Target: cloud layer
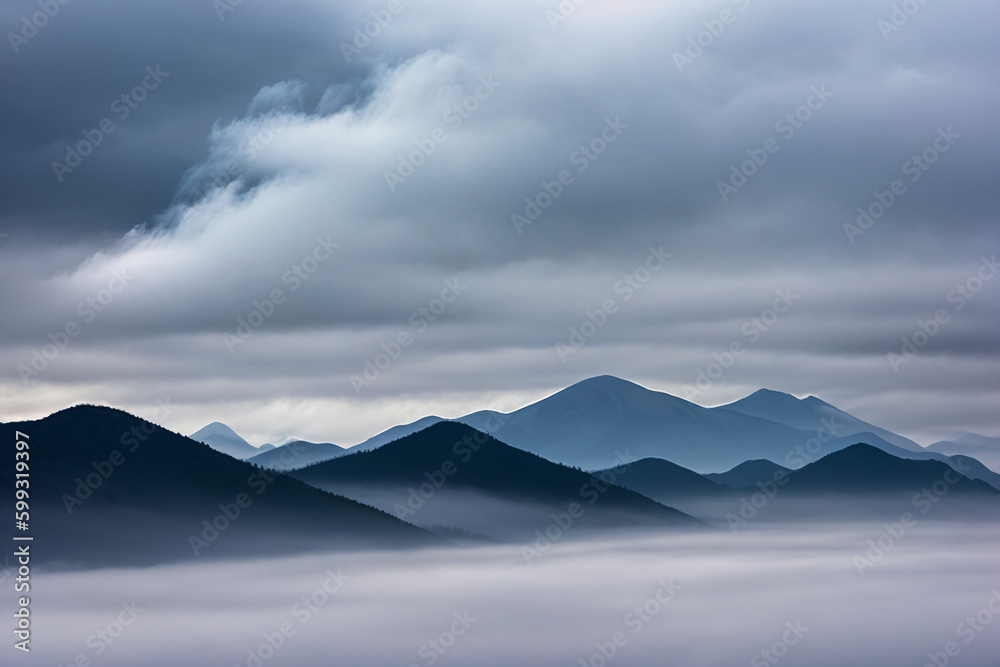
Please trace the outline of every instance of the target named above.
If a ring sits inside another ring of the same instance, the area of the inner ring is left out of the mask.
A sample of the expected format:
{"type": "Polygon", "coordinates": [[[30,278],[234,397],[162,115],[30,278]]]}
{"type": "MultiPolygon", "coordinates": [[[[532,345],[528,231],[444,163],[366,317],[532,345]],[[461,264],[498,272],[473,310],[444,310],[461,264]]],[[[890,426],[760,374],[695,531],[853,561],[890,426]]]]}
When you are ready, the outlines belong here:
{"type": "Polygon", "coordinates": [[[970,525],[923,525],[896,539],[885,538],[880,525],[829,525],[821,534],[797,525],[781,531],[751,531],[740,535],[628,537],[581,542],[557,542],[528,566],[513,546],[400,553],[322,554],[294,558],[75,573],[45,573],[38,579],[34,615],[45,622],[36,629],[32,654],[47,664],[71,664],[78,654],[107,666],[199,664],[246,665],[263,656],[262,664],[328,665],[332,654],[341,664],[429,664],[502,665],[602,664],[599,653],[615,654],[606,664],[629,666],[661,663],[685,665],[771,664],[764,651],[789,666],[923,664],[953,641],[963,664],[987,664],[1000,649],[995,532],[970,525]],[[860,575],[854,559],[867,557],[870,541],[886,546],[860,575]]]}
{"type": "MultiPolygon", "coordinates": [[[[996,435],[998,352],[996,130],[996,6],[972,0],[945,7],[925,5],[895,26],[892,3],[816,4],[587,2],[570,13],[555,3],[518,2],[488,9],[452,2],[344,7],[304,0],[274,8],[243,3],[219,14],[207,3],[67,5],[1,66],[27,92],[5,107],[3,177],[10,195],[0,210],[0,281],[15,288],[0,292],[3,419],[38,416],[75,401],[109,402],[143,413],[167,396],[179,407],[170,427],[187,432],[219,418],[257,442],[292,435],[350,445],[385,427],[430,413],[454,416],[478,408],[512,409],[586,376],[610,372],[678,395],[739,342],[743,351],[696,401],[715,405],[763,386],[822,398],[877,424],[926,441],[960,427],[996,435]],[[88,140],[105,116],[116,126],[60,183],[51,165],[88,140]],[[361,391],[353,381],[381,356],[389,361],[361,391]],[[136,105],[124,119],[112,106],[123,94],[136,105]],[[154,87],[144,74],[157,66],[170,74],[154,87]],[[653,272],[646,261],[658,250],[671,258],[653,272]],[[795,295],[779,314],[778,292],[795,295]]],[[[19,2],[0,13],[4,25],[16,26],[35,6],[19,2]]]]}

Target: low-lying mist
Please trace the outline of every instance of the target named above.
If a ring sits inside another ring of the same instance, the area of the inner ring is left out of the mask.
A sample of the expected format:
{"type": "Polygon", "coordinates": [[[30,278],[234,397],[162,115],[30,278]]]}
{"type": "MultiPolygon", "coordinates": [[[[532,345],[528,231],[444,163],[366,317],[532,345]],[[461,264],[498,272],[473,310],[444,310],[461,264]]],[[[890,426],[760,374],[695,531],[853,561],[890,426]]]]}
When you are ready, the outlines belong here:
{"type": "Polygon", "coordinates": [[[619,665],[806,665],[813,667],[909,665],[995,665],[1000,651],[1000,539],[996,524],[920,523],[906,527],[892,522],[785,526],[779,530],[751,526],[735,535],[731,531],[628,536],[464,548],[315,554],[288,558],[206,562],[148,568],[32,573],[33,638],[30,657],[14,650],[9,640],[2,650],[2,664],[91,665],[131,667],[324,665],[590,666],[619,665]]]}

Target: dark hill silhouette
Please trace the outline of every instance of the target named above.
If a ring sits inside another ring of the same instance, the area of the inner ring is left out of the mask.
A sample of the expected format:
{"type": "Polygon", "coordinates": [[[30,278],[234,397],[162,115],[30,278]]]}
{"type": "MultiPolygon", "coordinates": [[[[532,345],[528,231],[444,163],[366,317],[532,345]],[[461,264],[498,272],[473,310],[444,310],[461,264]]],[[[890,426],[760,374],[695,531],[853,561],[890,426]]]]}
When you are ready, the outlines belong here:
{"type": "Polygon", "coordinates": [[[754,459],[742,463],[723,473],[711,473],[703,475],[708,479],[725,486],[735,489],[739,489],[754,486],[759,483],[764,483],[775,480],[775,473],[790,474],[792,470],[766,459],[754,459]]]}
{"type": "Polygon", "coordinates": [[[598,476],[611,472],[618,474],[618,484],[662,503],[668,504],[675,501],[704,496],[719,498],[732,495],[732,489],[721,485],[691,470],[662,459],[652,458],[645,458],[622,467],[594,472],[598,476]]]}
{"type": "MultiPolygon", "coordinates": [[[[509,446],[464,424],[456,422],[439,422],[419,432],[392,442],[372,451],[355,453],[290,473],[297,479],[327,490],[365,487],[397,490],[389,498],[404,499],[406,490],[428,483],[431,478],[442,480],[440,496],[464,491],[463,502],[475,503],[475,498],[488,497],[512,502],[544,506],[550,511],[564,511],[569,503],[576,502],[585,508],[586,514],[579,523],[591,527],[621,527],[645,525],[691,527],[703,525],[690,517],[627,489],[604,483],[585,472],[548,461],[538,456],[509,446]],[[446,476],[442,471],[453,470],[446,476]]],[[[391,507],[394,503],[388,501],[383,507],[391,507]]],[[[469,529],[462,524],[456,528],[469,529]]]]}
{"type": "MultiPolygon", "coordinates": [[[[203,536],[203,521],[213,522],[223,511],[220,504],[241,514],[199,552],[199,557],[250,556],[316,549],[422,545],[440,543],[431,535],[396,518],[281,475],[265,471],[121,411],[107,407],[76,406],[37,421],[0,425],[0,456],[13,462],[16,430],[30,435],[32,533],[36,536],[36,562],[61,563],[68,566],[94,566],[169,562],[196,557],[189,536],[203,536]],[[238,508],[242,493],[249,502],[246,507],[238,508]]],[[[12,465],[2,467],[0,498],[7,504],[14,489],[12,465]]],[[[216,523],[227,524],[225,516],[216,523]]]]}
{"type": "Polygon", "coordinates": [[[915,493],[943,479],[949,482],[949,493],[980,496],[987,499],[1000,499],[1000,492],[985,482],[966,478],[946,464],[936,460],[915,460],[899,458],[867,444],[859,443],[833,453],[792,473],[785,489],[790,494],[831,494],[874,495],[892,493],[915,493]]]}

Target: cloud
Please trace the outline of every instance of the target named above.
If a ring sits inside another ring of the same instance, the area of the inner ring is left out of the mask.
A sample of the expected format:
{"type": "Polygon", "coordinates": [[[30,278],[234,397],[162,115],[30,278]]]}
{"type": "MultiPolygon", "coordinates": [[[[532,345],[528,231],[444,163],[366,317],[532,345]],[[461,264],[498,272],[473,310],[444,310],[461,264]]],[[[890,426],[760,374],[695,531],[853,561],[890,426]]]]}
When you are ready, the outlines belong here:
{"type": "MultiPolygon", "coordinates": [[[[73,112],[58,104],[32,120],[25,100],[7,112],[34,137],[9,157],[31,173],[31,188],[9,167],[12,201],[0,218],[10,236],[0,248],[0,280],[19,288],[0,295],[0,307],[8,314],[0,355],[11,374],[4,395],[31,390],[37,407],[5,419],[56,409],[54,396],[127,402],[150,391],[188,404],[190,431],[262,400],[271,416],[287,400],[317,401],[346,415],[337,427],[315,420],[295,430],[319,440],[356,441],[409,415],[414,404],[456,414],[466,391],[507,405],[604,371],[677,392],[767,308],[780,288],[802,296],[703,400],[718,403],[766,385],[872,409],[866,418],[919,437],[954,426],[997,432],[996,419],[968,406],[995,394],[997,283],[985,281],[960,311],[947,297],[998,251],[992,160],[996,151],[995,44],[986,30],[997,9],[969,0],[953,8],[926,7],[886,40],[877,26],[892,10],[860,2],[808,8],[731,3],[736,19],[680,70],[673,57],[720,15],[717,5],[592,2],[551,26],[552,3],[522,2],[482,11],[454,2],[406,6],[348,63],[341,50],[383,5],[348,12],[305,1],[275,9],[242,4],[221,21],[202,5],[186,4],[142,46],[137,31],[152,24],[152,10],[100,5],[113,22],[66,11],[9,66],[18,79],[43,80],[45,49],[92,69],[73,112]],[[64,185],[44,174],[49,162],[149,65],[158,63],[172,74],[64,185]],[[380,379],[368,402],[358,399],[348,380],[456,277],[470,286],[380,379]],[[563,365],[553,347],[615,291],[615,285],[661,245],[674,257],[578,354],[563,365]],[[15,370],[74,320],[82,333],[26,388],[15,370]],[[942,307],[951,320],[896,374],[886,358],[942,307]],[[132,27],[126,43],[82,57],[69,28],[101,32],[118,23],[132,27]],[[277,289],[285,299],[235,352],[225,341],[277,289]],[[135,278],[87,323],[79,305],[106,291],[116,272],[135,278]],[[861,235],[844,229],[859,222],[859,206],[873,217],[861,235]],[[194,30],[196,50],[174,45],[182,30],[194,30]],[[207,404],[199,385],[214,387],[218,402],[207,404]],[[267,49],[253,38],[267,25],[267,49]],[[110,64],[123,52],[132,68],[110,64]]],[[[281,438],[244,414],[245,428],[281,438]]],[[[68,93],[36,82],[53,101],[68,93]]]]}
{"type": "Polygon", "coordinates": [[[867,541],[882,538],[881,525],[830,525],[825,532],[803,527],[740,534],[634,536],[556,543],[543,558],[525,566],[516,546],[355,554],[324,553],[291,558],[84,572],[47,572],[38,577],[32,612],[50,630],[31,647],[39,659],[52,664],[68,664],[80,653],[107,665],[246,664],[252,653],[268,655],[268,646],[278,646],[264,663],[327,664],[332,651],[346,664],[429,664],[430,658],[470,665],[573,663],[602,651],[616,655],[608,664],[643,665],[668,659],[679,664],[726,665],[747,663],[767,649],[782,653],[780,665],[877,665],[903,661],[919,665],[954,640],[969,664],[985,664],[998,650],[995,613],[983,612],[978,631],[964,622],[990,605],[996,590],[996,534],[980,526],[957,523],[946,525],[921,524],[898,539],[860,576],[853,559],[871,548],[867,541]],[[126,627],[117,627],[124,604],[139,611],[126,627]],[[100,629],[114,641],[100,640],[100,629]]]}

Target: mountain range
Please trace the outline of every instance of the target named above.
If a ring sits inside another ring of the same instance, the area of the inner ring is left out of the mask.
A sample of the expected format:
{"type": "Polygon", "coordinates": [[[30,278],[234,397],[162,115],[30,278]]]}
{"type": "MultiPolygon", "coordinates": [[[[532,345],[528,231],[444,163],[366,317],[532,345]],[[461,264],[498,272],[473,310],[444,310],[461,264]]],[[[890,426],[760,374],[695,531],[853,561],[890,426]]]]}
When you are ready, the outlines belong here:
{"type": "MultiPolygon", "coordinates": [[[[30,457],[30,532],[34,536],[35,562],[67,567],[150,564],[190,559],[255,555],[338,548],[407,547],[441,543],[437,538],[394,517],[279,474],[271,473],[117,409],[80,405],[35,421],[0,424],[0,456],[15,461],[16,433],[26,434],[30,457]]],[[[14,466],[0,467],[0,501],[13,508],[14,466]]]]}
{"type": "MultiPolygon", "coordinates": [[[[598,376],[581,382],[513,412],[479,411],[455,419],[513,446],[553,461],[586,469],[604,468],[621,459],[661,458],[704,474],[727,470],[750,459],[766,459],[793,469],[857,442],[865,442],[896,456],[949,462],[951,454],[970,456],[974,452],[1000,458],[1000,444],[984,438],[925,449],[911,440],[868,423],[813,396],[802,399],[781,392],[761,390],[728,405],[709,408],[611,376],[598,376]]],[[[408,424],[396,426],[350,448],[311,451],[302,460],[311,462],[378,447],[444,420],[430,415],[408,424]]],[[[1000,474],[973,460],[966,474],[1000,487],[1000,474]]],[[[258,456],[254,461],[268,466],[274,455],[258,456]]]]}
{"type": "Polygon", "coordinates": [[[1000,437],[990,437],[968,432],[961,432],[947,440],[935,442],[927,447],[928,451],[949,455],[957,455],[975,458],[992,469],[1000,471],[1000,437]]]}
{"type": "Polygon", "coordinates": [[[570,513],[570,506],[579,506],[581,516],[570,516],[576,528],[627,528],[645,526],[696,528],[700,523],[675,510],[585,472],[545,460],[540,456],[519,450],[462,423],[443,421],[370,451],[361,451],[291,472],[291,476],[316,487],[356,499],[422,525],[445,525],[497,539],[525,539],[551,521],[551,516],[570,513]]]}
{"type": "MultiPolygon", "coordinates": [[[[371,449],[362,448],[282,474],[216,451],[209,446],[113,408],[81,405],[36,421],[0,424],[0,455],[13,462],[18,439],[29,443],[31,532],[36,538],[36,561],[54,567],[90,567],[162,563],[197,558],[226,558],[309,551],[433,546],[455,541],[551,541],[611,530],[702,530],[749,516],[768,521],[867,518],[886,520],[924,506],[939,520],[1000,521],[1000,489],[972,477],[973,459],[928,453],[946,460],[912,460],[913,453],[866,432],[862,435],[880,441],[879,447],[857,442],[815,455],[795,470],[753,454],[724,472],[702,474],[662,457],[635,458],[624,435],[610,444],[620,451],[613,464],[590,473],[524,450],[460,421],[440,421],[371,449]]],[[[669,399],[665,414],[661,395],[623,386],[638,406],[616,401],[596,413],[614,424],[636,413],[698,422],[707,416],[669,399]]],[[[494,415],[493,426],[521,425],[559,417],[560,408],[577,407],[576,418],[593,424],[596,396],[607,390],[607,383],[587,386],[516,420],[509,415],[494,415]]],[[[0,469],[0,501],[14,503],[13,467],[0,469]]],[[[710,409],[707,415],[723,415],[726,424],[772,422],[730,410],[710,409]]],[[[824,409],[821,419],[838,418],[824,409]]],[[[279,452],[293,443],[257,455],[279,452]]]]}

